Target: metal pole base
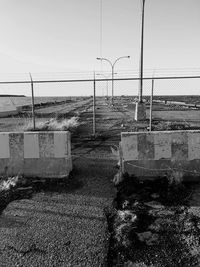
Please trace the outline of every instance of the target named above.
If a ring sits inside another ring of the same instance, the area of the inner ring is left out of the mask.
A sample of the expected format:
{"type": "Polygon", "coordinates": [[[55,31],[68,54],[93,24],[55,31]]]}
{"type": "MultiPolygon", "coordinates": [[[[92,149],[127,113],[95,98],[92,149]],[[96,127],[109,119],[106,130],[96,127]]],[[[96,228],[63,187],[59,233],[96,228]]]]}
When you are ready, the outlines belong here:
{"type": "Polygon", "coordinates": [[[146,120],[146,107],[145,103],[141,103],[139,102],[140,103],[136,103],[135,110],[135,120],[137,121],[141,121],[146,120]]]}

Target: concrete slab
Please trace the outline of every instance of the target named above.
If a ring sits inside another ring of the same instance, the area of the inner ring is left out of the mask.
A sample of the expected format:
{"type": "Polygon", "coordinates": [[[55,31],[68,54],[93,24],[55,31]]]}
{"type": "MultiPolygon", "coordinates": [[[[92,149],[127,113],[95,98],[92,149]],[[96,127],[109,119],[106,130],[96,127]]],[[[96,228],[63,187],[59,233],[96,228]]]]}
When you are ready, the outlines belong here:
{"type": "Polygon", "coordinates": [[[27,177],[58,178],[62,178],[68,176],[72,169],[71,146],[71,142],[70,133],[66,131],[62,131],[60,132],[28,132],[18,133],[14,132],[0,133],[0,175],[10,175],[14,176],[19,174],[24,175],[27,177]]]}
{"type": "Polygon", "coordinates": [[[188,179],[189,176],[191,180],[196,180],[200,175],[200,154],[199,150],[200,146],[200,130],[193,131],[189,130],[187,131],[170,131],[138,132],[121,133],[121,165],[123,173],[128,172],[129,174],[133,174],[139,177],[148,178],[161,176],[165,174],[170,174],[177,170],[182,172],[183,179],[188,179]]]}

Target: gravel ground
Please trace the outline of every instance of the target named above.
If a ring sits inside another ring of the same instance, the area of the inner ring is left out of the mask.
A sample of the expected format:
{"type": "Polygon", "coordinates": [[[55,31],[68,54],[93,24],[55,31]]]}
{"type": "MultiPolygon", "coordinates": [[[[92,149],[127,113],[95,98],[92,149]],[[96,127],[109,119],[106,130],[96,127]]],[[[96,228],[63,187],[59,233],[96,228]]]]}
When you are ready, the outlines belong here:
{"type": "MultiPolygon", "coordinates": [[[[84,140],[76,139],[72,141],[74,169],[73,173],[66,183],[48,183],[43,184],[39,183],[34,183],[34,193],[30,199],[25,199],[12,201],[4,210],[0,217],[0,266],[12,267],[19,266],[87,266],[93,267],[106,265],[109,242],[109,236],[106,213],[106,210],[110,208],[115,195],[114,187],[111,181],[116,172],[115,166],[118,159],[112,157],[109,142],[105,144],[103,140],[89,142],[86,146],[84,140]]],[[[84,133],[86,135],[91,133],[89,126],[84,133]]],[[[111,126],[117,122],[110,121],[111,126]]],[[[92,114],[86,114],[90,118],[92,114]]]]}
{"type": "MultiPolygon", "coordinates": [[[[106,266],[110,235],[108,229],[106,211],[110,209],[115,195],[115,191],[111,180],[116,172],[114,167],[116,163],[116,159],[109,159],[108,154],[108,147],[103,148],[104,152],[100,149],[100,158],[83,157],[85,150],[84,145],[81,151],[80,147],[74,157],[74,170],[71,176],[66,182],[44,183],[34,183],[34,194],[28,199],[15,200],[6,207],[0,217],[0,267],[39,266],[84,266],[93,267],[106,266]],[[106,158],[101,157],[107,154],[106,158]]],[[[98,147],[94,146],[93,153],[98,147]]]]}
{"type": "Polygon", "coordinates": [[[55,203],[46,198],[46,201],[26,200],[21,200],[11,203],[2,214],[0,222],[0,258],[1,266],[53,266],[104,266],[106,259],[109,234],[108,234],[106,218],[101,206],[99,207],[77,204],[75,205],[66,203],[62,200],[62,204],[58,201],[55,203]]]}

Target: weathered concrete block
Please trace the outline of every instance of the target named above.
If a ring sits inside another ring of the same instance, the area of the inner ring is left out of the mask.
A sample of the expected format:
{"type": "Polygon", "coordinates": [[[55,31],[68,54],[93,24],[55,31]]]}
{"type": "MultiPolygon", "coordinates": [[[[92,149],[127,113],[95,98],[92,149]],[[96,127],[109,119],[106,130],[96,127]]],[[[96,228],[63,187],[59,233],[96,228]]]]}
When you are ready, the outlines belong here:
{"type": "Polygon", "coordinates": [[[184,177],[191,177],[195,178],[200,177],[200,131],[156,131],[154,132],[135,132],[123,133],[121,134],[120,153],[120,160],[123,173],[127,172],[130,174],[134,174],[139,177],[148,178],[156,177],[168,174],[173,171],[182,171],[184,177]]]}
{"type": "Polygon", "coordinates": [[[71,141],[70,132],[36,132],[14,133],[0,133],[0,175],[17,175],[21,174],[27,177],[57,178],[67,177],[72,169],[71,146],[71,141]]]}

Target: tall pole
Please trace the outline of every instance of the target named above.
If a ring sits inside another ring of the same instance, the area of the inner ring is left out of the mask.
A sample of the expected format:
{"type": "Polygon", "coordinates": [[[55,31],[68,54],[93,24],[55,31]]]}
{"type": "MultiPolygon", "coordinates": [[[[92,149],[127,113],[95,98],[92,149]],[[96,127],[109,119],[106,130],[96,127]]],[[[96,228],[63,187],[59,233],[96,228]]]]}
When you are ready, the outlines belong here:
{"type": "Polygon", "coordinates": [[[29,73],[31,81],[31,85],[32,99],[32,112],[33,126],[34,131],[36,127],[35,118],[35,113],[34,98],[34,93],[33,82],[32,78],[31,73],[29,73]]]}
{"type": "Polygon", "coordinates": [[[106,88],[107,90],[106,89],[107,93],[107,100],[108,98],[108,79],[106,82],[107,84],[106,88]]]}
{"type": "Polygon", "coordinates": [[[112,95],[111,102],[113,106],[113,101],[114,87],[114,64],[112,64],[112,95]]]}
{"type": "Polygon", "coordinates": [[[95,71],[94,73],[94,80],[93,91],[94,89],[93,96],[93,135],[95,138],[96,132],[96,122],[95,118],[96,114],[95,115],[96,109],[96,84],[95,75],[95,71]]]}
{"type": "MultiPolygon", "coordinates": [[[[107,76],[101,73],[97,73],[96,75],[100,75],[107,79],[108,79],[110,75],[107,76]]],[[[106,88],[106,93],[108,99],[108,80],[105,82],[107,83],[106,88]]],[[[113,78],[115,74],[118,74],[115,72],[113,72],[113,78]]],[[[111,75],[112,77],[112,72],[111,75]]],[[[111,79],[112,81],[112,78],[111,79]]]]}
{"type": "Polygon", "coordinates": [[[154,79],[152,79],[152,86],[151,91],[150,106],[150,117],[149,126],[149,130],[152,131],[152,114],[153,104],[153,100],[154,86],[154,79]]]}
{"type": "Polygon", "coordinates": [[[143,90],[143,50],[144,34],[144,12],[145,4],[145,0],[142,0],[142,21],[141,38],[141,46],[140,63],[140,80],[139,97],[139,103],[142,103],[143,102],[142,98],[143,90]]]}

